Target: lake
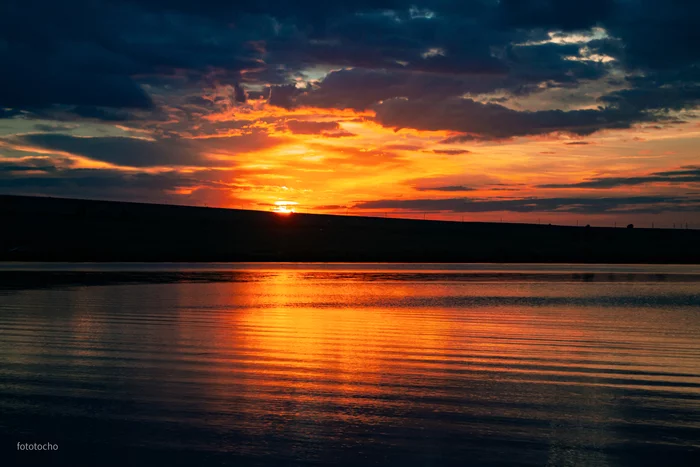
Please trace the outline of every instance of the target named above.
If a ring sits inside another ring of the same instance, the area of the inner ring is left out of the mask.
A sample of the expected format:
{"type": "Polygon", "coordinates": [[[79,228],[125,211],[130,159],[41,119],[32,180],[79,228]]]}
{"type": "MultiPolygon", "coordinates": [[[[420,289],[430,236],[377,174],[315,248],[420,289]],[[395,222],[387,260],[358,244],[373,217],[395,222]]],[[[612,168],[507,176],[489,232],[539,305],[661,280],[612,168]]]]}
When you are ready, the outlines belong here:
{"type": "Polygon", "coordinates": [[[700,465],[700,266],[422,264],[51,264],[0,263],[0,437],[17,465],[226,465],[569,466],[700,465]],[[18,451],[16,443],[53,443],[57,452],[18,451]]]}

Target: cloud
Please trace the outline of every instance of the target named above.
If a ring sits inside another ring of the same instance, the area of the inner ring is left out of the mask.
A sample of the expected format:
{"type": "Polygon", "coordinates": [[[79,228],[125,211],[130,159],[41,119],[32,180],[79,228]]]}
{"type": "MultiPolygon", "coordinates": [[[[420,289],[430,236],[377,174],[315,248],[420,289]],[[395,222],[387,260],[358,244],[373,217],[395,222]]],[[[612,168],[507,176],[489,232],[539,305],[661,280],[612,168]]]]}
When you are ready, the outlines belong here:
{"type": "Polygon", "coordinates": [[[293,134],[316,135],[320,135],[327,138],[339,138],[356,136],[354,133],[341,129],[340,124],[334,121],[327,121],[329,122],[319,121],[293,120],[289,120],[284,123],[287,129],[293,134]]]}
{"type": "Polygon", "coordinates": [[[268,102],[270,105],[288,109],[294,106],[293,98],[301,91],[293,84],[272,86],[269,89],[269,95],[268,102]]]}
{"type": "MultiPolygon", "coordinates": [[[[444,70],[422,70],[394,69],[350,68],[332,71],[319,82],[304,90],[296,89],[293,98],[286,102],[285,107],[298,105],[328,108],[348,108],[364,110],[381,101],[393,98],[442,98],[467,94],[482,94],[501,90],[521,95],[537,91],[540,83],[546,83],[550,86],[574,86],[583,80],[597,79],[609,72],[608,67],[600,63],[566,60],[567,54],[577,54],[577,48],[564,45],[548,44],[533,46],[517,46],[509,48],[507,54],[502,57],[504,69],[502,73],[496,74],[470,73],[451,73],[444,70]]],[[[440,56],[444,61],[448,58],[440,56]]]]}
{"type": "Polygon", "coordinates": [[[506,27],[544,29],[578,30],[591,27],[611,17],[615,12],[615,0],[593,0],[586,3],[585,7],[575,3],[552,0],[503,0],[498,3],[497,13],[499,22],[506,27]]]}
{"type": "MultiPolygon", "coordinates": [[[[64,153],[131,168],[194,168],[191,178],[206,177],[203,167],[259,163],[251,153],[293,140],[297,143],[353,136],[352,140],[329,140],[323,148],[324,160],[298,163],[329,170],[387,166],[409,168],[404,151],[415,151],[409,162],[436,154],[468,154],[464,149],[435,145],[488,141],[566,133],[582,138],[601,130],[626,129],[642,123],[674,124],[691,119],[700,102],[700,3],[650,0],[591,0],[584,5],[556,0],[373,0],[232,2],[223,0],[125,0],[50,2],[35,0],[0,1],[0,115],[17,134],[1,139],[3,155],[33,148],[64,153]],[[339,108],[344,115],[362,112],[362,120],[345,126],[357,135],[326,119],[341,120],[339,108]],[[441,132],[439,137],[406,131],[393,136],[373,124],[396,130],[403,128],[441,132]],[[264,132],[271,128],[319,138],[272,137],[264,132]],[[367,150],[349,147],[358,140],[367,150]]],[[[21,179],[17,183],[49,183],[56,192],[96,180],[97,172],[75,172],[28,160],[2,164],[4,172],[21,179]],[[55,177],[74,180],[63,185],[55,177]]],[[[577,188],[599,188],[660,183],[693,183],[695,173],[655,173],[641,176],[599,177],[581,182],[577,188]]],[[[437,166],[423,175],[440,174],[441,180],[408,183],[422,191],[461,191],[486,184],[437,166]]],[[[138,180],[107,171],[108,183],[122,184],[148,197],[159,192],[140,186],[138,180]]],[[[171,183],[175,175],[170,179],[144,178],[150,185],[171,183]]],[[[576,209],[563,201],[550,209],[576,209]]],[[[209,185],[197,190],[219,190],[209,185]]]]}
{"type": "Polygon", "coordinates": [[[124,137],[77,137],[60,134],[30,134],[10,141],[41,149],[73,154],[91,159],[123,166],[140,167],[196,165],[201,165],[203,161],[188,142],[176,140],[154,141],[124,137]]]}
{"type": "Polygon", "coordinates": [[[135,83],[129,79],[116,77],[112,78],[108,77],[92,81],[83,76],[66,74],[54,74],[49,70],[34,70],[22,74],[4,75],[4,79],[0,77],[0,100],[6,106],[16,108],[43,108],[55,104],[62,104],[82,106],[93,106],[120,107],[138,109],[151,109],[154,104],[150,97],[135,83]],[[51,82],[45,83],[40,75],[44,73],[53,74],[51,82]]]}
{"type": "Polygon", "coordinates": [[[356,134],[343,130],[339,130],[341,131],[327,132],[322,133],[323,136],[327,138],[337,138],[348,137],[357,136],[356,134]]]}
{"type": "MultiPolygon", "coordinates": [[[[214,69],[226,69],[230,75],[218,80],[236,82],[241,72],[259,67],[261,52],[250,46],[249,41],[261,35],[272,34],[273,19],[263,16],[250,19],[233,28],[228,27],[225,19],[187,17],[167,7],[157,11],[148,11],[128,1],[93,2],[85,0],[73,0],[67,4],[49,4],[35,0],[19,1],[11,0],[0,5],[0,58],[4,71],[0,77],[0,106],[31,111],[61,106],[98,107],[151,111],[156,107],[151,93],[145,86],[153,77],[187,73],[189,80],[203,81],[214,69]]],[[[243,95],[237,92],[237,100],[243,102],[243,95]]]]}
{"type": "Polygon", "coordinates": [[[615,14],[607,18],[603,24],[608,29],[611,36],[616,38],[625,46],[620,49],[620,59],[630,68],[641,68],[654,71],[682,68],[700,61],[700,35],[698,31],[696,18],[700,15],[700,5],[695,2],[660,2],[656,0],[636,0],[626,4],[618,3],[615,14]]]}
{"type": "Polygon", "coordinates": [[[274,146],[284,140],[280,138],[269,138],[265,133],[256,133],[238,136],[198,139],[170,138],[154,140],[126,137],[80,137],[61,134],[39,133],[4,139],[7,143],[70,154],[121,166],[136,167],[160,167],[233,165],[229,160],[222,164],[209,156],[213,153],[220,153],[229,155],[257,150],[274,146]]]}
{"type": "Polygon", "coordinates": [[[138,118],[134,112],[129,111],[122,109],[117,109],[105,107],[81,105],[83,106],[76,106],[68,110],[75,116],[90,120],[95,120],[109,122],[125,122],[130,120],[134,120],[138,118]]]}
{"type": "Polygon", "coordinates": [[[489,41],[480,36],[480,31],[489,36],[489,31],[483,30],[472,20],[462,17],[449,17],[437,14],[429,18],[411,14],[412,3],[391,0],[386,8],[379,8],[377,1],[354,5],[354,9],[363,11],[357,13],[326,17],[322,27],[313,31],[315,37],[309,41],[295,35],[284,40],[274,40],[267,44],[272,56],[284,56],[289,63],[311,63],[355,68],[401,70],[455,74],[498,74],[506,71],[504,64],[491,53],[489,41]],[[461,30],[463,41],[453,41],[454,33],[461,30]]]}
{"type": "MultiPolygon", "coordinates": [[[[392,100],[452,102],[463,97],[498,92],[506,95],[489,97],[498,101],[558,87],[571,88],[624,70],[629,88],[610,93],[600,101],[615,110],[602,109],[600,119],[612,118],[613,111],[633,117],[636,111],[689,108],[698,102],[696,66],[700,59],[698,35],[693,13],[700,13],[700,7],[673,2],[593,0],[584,7],[551,0],[484,2],[381,0],[344,1],[322,6],[315,2],[227,2],[216,0],[198,2],[151,0],[141,2],[114,0],[97,4],[87,0],[72,0],[69,7],[32,0],[11,0],[0,7],[0,57],[5,71],[0,78],[0,117],[7,118],[22,110],[31,113],[58,108],[79,118],[113,121],[134,120],[140,112],[150,114],[192,88],[231,86],[233,106],[264,97],[270,105],[288,109],[300,106],[365,110],[392,100]],[[598,53],[613,57],[612,63],[585,58],[598,53]],[[32,18],[32,33],[25,27],[27,18],[32,18]],[[591,27],[606,34],[591,37],[591,27]],[[318,67],[333,71],[317,76],[318,67]]],[[[621,115],[621,128],[629,122],[621,115]]]]}
{"type": "Polygon", "coordinates": [[[377,121],[385,126],[397,129],[408,128],[423,130],[448,130],[466,133],[468,137],[474,137],[478,139],[498,139],[519,136],[537,135],[555,132],[564,132],[579,135],[588,135],[603,129],[618,128],[628,128],[634,123],[651,120],[650,116],[634,111],[630,112],[617,109],[592,109],[567,111],[551,110],[530,112],[513,110],[498,104],[485,104],[466,98],[450,98],[438,101],[423,99],[392,99],[375,106],[377,121]]]}
{"type": "Polygon", "coordinates": [[[62,124],[35,124],[34,127],[36,130],[44,132],[68,132],[78,127],[76,125],[62,124]]]}
{"type": "Polygon", "coordinates": [[[16,116],[20,114],[20,110],[18,109],[3,108],[1,104],[0,107],[0,119],[11,118],[16,116]]]}
{"type": "Polygon", "coordinates": [[[675,111],[695,107],[700,101],[700,86],[686,82],[667,83],[663,76],[655,75],[650,75],[644,78],[633,79],[629,82],[636,84],[635,88],[617,91],[601,97],[601,101],[609,106],[637,111],[651,110],[675,111]]]}
{"type": "Polygon", "coordinates": [[[239,103],[245,103],[247,100],[247,95],[245,89],[239,84],[241,83],[235,83],[233,84],[234,94],[234,100],[239,103]]]}
{"type": "Polygon", "coordinates": [[[579,188],[608,189],[626,186],[632,186],[655,183],[675,184],[700,183],[700,167],[690,167],[688,168],[670,171],[656,172],[646,176],[626,177],[600,177],[582,182],[570,184],[546,184],[537,186],[540,188],[555,188],[560,189],[579,188]]]}
{"type": "Polygon", "coordinates": [[[4,71],[0,76],[0,105],[11,108],[32,110],[46,108],[56,104],[75,106],[97,106],[149,110],[155,106],[151,98],[130,76],[95,74],[68,68],[66,64],[58,61],[41,62],[41,56],[27,47],[0,48],[0,60],[3,64],[4,71]]]}
{"type": "Polygon", "coordinates": [[[394,209],[428,211],[470,212],[476,213],[483,212],[500,212],[504,211],[521,213],[540,212],[562,212],[586,214],[596,214],[622,212],[631,213],[656,213],[668,211],[700,212],[700,199],[687,197],[638,196],[636,197],[602,198],[586,198],[580,197],[564,198],[534,198],[499,200],[473,200],[466,198],[399,200],[384,200],[368,201],[355,204],[354,208],[361,209],[394,209]]]}
{"type": "Polygon", "coordinates": [[[24,157],[15,159],[0,159],[0,173],[18,176],[28,173],[46,173],[55,172],[59,169],[58,164],[65,166],[71,166],[71,161],[64,159],[57,159],[46,157],[24,157]]]}
{"type": "Polygon", "coordinates": [[[338,122],[321,122],[313,121],[291,120],[286,121],[286,127],[294,134],[321,134],[332,131],[339,130],[340,126],[338,122]]]}
{"type": "Polygon", "coordinates": [[[454,155],[471,153],[471,151],[463,149],[434,149],[433,152],[437,154],[454,155]]]}
{"type": "Polygon", "coordinates": [[[424,147],[423,146],[415,144],[406,144],[399,143],[395,144],[391,144],[383,146],[383,149],[388,150],[416,151],[420,150],[424,147]]]}
{"type": "Polygon", "coordinates": [[[421,191],[435,191],[454,192],[458,192],[473,191],[476,189],[460,185],[450,185],[448,186],[426,187],[415,187],[416,190],[421,191]]]}
{"type": "Polygon", "coordinates": [[[213,204],[231,203],[232,199],[232,190],[224,186],[216,186],[193,177],[184,176],[175,172],[169,172],[156,174],[138,173],[134,174],[102,169],[75,169],[44,176],[4,177],[0,170],[0,190],[7,194],[30,195],[42,195],[111,200],[144,201],[183,204],[200,204],[205,202],[213,204]]]}

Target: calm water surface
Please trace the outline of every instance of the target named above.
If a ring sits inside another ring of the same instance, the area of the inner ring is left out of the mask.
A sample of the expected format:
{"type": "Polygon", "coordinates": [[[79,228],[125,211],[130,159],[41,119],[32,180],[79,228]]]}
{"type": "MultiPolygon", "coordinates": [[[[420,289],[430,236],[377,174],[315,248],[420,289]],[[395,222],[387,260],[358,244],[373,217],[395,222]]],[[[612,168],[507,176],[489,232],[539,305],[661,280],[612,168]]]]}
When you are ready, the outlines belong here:
{"type": "Polygon", "coordinates": [[[700,268],[693,266],[289,264],[107,265],[73,264],[32,265],[0,264],[0,438],[12,464],[61,465],[396,465],[400,466],[495,465],[579,466],[700,465],[700,268]],[[60,451],[48,453],[16,452],[16,442],[56,443],[60,451]]]}

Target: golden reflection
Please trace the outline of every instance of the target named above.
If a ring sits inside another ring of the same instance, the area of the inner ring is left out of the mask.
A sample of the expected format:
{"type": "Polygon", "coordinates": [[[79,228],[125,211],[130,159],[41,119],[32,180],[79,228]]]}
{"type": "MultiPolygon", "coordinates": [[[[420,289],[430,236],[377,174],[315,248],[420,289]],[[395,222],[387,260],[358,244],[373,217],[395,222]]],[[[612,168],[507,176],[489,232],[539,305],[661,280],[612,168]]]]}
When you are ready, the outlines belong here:
{"type": "MultiPolygon", "coordinates": [[[[282,421],[289,435],[306,439],[327,438],[329,427],[340,422],[363,427],[437,424],[445,431],[465,431],[474,436],[487,436],[492,428],[469,420],[490,420],[496,412],[512,432],[547,443],[549,464],[592,462],[603,465],[608,459],[599,449],[623,439],[608,425],[620,416],[615,400],[614,387],[657,390],[646,382],[661,378],[644,372],[660,370],[650,353],[642,361],[609,352],[609,345],[629,334],[630,329],[615,323],[614,316],[591,318],[592,311],[575,307],[503,306],[503,300],[547,296],[554,299],[563,292],[539,284],[390,282],[357,281],[342,274],[332,282],[306,270],[266,271],[263,280],[209,285],[216,312],[207,316],[216,324],[205,328],[211,333],[203,349],[213,355],[217,365],[208,371],[203,389],[207,390],[208,411],[221,414],[234,411],[254,436],[267,436],[274,425],[259,424],[260,416],[282,421]],[[525,430],[520,424],[526,420],[543,420],[547,425],[525,430]],[[466,301],[464,306],[443,306],[445,297],[466,301]],[[430,420],[410,417],[430,413],[430,420]],[[487,300],[498,296],[495,308],[487,300]],[[631,378],[623,372],[639,370],[631,378]],[[449,420],[463,420],[456,426],[449,420]]],[[[639,342],[632,341],[628,354],[640,354],[639,342]]],[[[182,323],[191,323],[194,316],[180,315],[182,323]]],[[[680,377],[660,376],[665,380],[688,381],[680,377]]],[[[585,296],[591,291],[577,290],[585,296]]]]}
{"type": "MultiPolygon", "coordinates": [[[[653,425],[666,430],[684,430],[683,414],[693,413],[700,390],[697,312],[688,305],[639,307],[613,300],[628,297],[686,297],[698,284],[635,284],[460,281],[432,270],[432,276],[413,271],[322,269],[295,265],[286,269],[240,269],[221,273],[226,282],[122,285],[5,296],[7,310],[0,318],[7,339],[0,342],[0,358],[6,377],[26,382],[11,390],[22,395],[47,393],[47,382],[64,381],[52,394],[134,400],[160,422],[178,421],[223,440],[223,450],[265,449],[263,440],[281,440],[295,446],[314,445],[320,450],[346,439],[370,439],[376,445],[396,443],[424,454],[455,449],[440,440],[490,440],[496,433],[502,446],[519,441],[538,448],[540,465],[603,465],[608,461],[606,449],[632,441],[629,436],[640,436],[620,425],[620,420],[644,421],[651,409],[658,416],[653,425]],[[257,441],[248,444],[235,441],[237,435],[257,441]]],[[[685,449],[689,441],[679,438],[676,445],[685,449]]],[[[141,413],[131,413],[140,422],[141,413]]]]}

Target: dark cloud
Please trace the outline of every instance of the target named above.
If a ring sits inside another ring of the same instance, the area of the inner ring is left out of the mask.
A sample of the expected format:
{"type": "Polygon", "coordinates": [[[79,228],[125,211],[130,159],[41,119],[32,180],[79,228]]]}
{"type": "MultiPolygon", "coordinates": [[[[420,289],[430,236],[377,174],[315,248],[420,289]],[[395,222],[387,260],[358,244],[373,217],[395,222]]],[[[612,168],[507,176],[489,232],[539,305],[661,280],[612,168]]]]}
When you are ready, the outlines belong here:
{"type": "Polygon", "coordinates": [[[0,51],[0,60],[11,72],[0,73],[0,105],[18,109],[26,109],[45,108],[57,104],[89,106],[120,107],[138,109],[151,109],[154,105],[152,100],[134,81],[127,77],[98,77],[77,73],[70,73],[39,66],[13,63],[13,59],[9,58],[0,51]]]}
{"type": "Polygon", "coordinates": [[[435,191],[454,192],[458,192],[473,191],[476,189],[460,185],[450,185],[448,186],[424,187],[415,187],[416,190],[421,191],[435,191]]]}
{"type": "Polygon", "coordinates": [[[298,95],[300,91],[293,83],[288,85],[273,86],[269,88],[269,93],[268,102],[270,105],[288,109],[294,106],[294,97],[298,95]]]}
{"type": "Polygon", "coordinates": [[[677,0],[666,1],[652,0],[631,0],[624,2],[618,2],[615,14],[605,20],[603,24],[613,37],[618,39],[623,45],[619,50],[619,57],[628,68],[640,68],[648,70],[663,70],[684,68],[700,61],[700,31],[697,26],[697,19],[700,15],[700,3],[677,0]]]}
{"type": "Polygon", "coordinates": [[[508,79],[504,80],[501,89],[505,89],[519,95],[540,91],[543,84],[548,88],[557,87],[573,87],[587,80],[593,80],[603,78],[610,70],[610,66],[600,62],[591,61],[571,60],[570,57],[580,57],[580,44],[563,44],[548,43],[536,45],[520,45],[508,46],[504,53],[504,58],[510,69],[508,79]]]}
{"type": "Polygon", "coordinates": [[[696,183],[700,183],[700,167],[692,167],[671,171],[656,172],[646,176],[628,177],[601,177],[582,182],[570,184],[551,184],[539,185],[540,188],[581,188],[608,189],[626,186],[631,186],[655,183],[675,184],[696,183]]]}
{"type": "Polygon", "coordinates": [[[72,130],[76,128],[76,125],[58,124],[35,124],[34,127],[36,130],[44,132],[67,132],[72,130]]]}
{"type": "Polygon", "coordinates": [[[185,99],[185,104],[189,105],[190,104],[195,106],[211,108],[214,107],[214,99],[208,98],[203,97],[198,95],[188,96],[185,99]]]}
{"type": "Polygon", "coordinates": [[[123,122],[136,119],[137,118],[134,113],[122,109],[118,109],[94,106],[78,106],[72,108],[69,112],[76,116],[89,120],[96,120],[108,122],[123,122]]]}
{"type": "Polygon", "coordinates": [[[20,111],[17,109],[2,108],[0,105],[0,119],[10,118],[15,117],[15,116],[20,114],[20,111]]]}
{"type": "MultiPolygon", "coordinates": [[[[406,98],[412,106],[431,101],[444,110],[469,101],[460,98],[499,91],[508,95],[489,98],[494,102],[506,101],[510,97],[560,87],[574,88],[585,82],[603,79],[613,70],[627,72],[627,88],[601,97],[601,111],[563,115],[561,128],[556,124],[557,114],[507,114],[509,120],[520,119],[523,129],[503,133],[538,134],[559,130],[586,133],[599,128],[623,128],[636,121],[653,118],[652,112],[693,108],[700,99],[698,68],[700,61],[700,35],[694,18],[700,15],[700,7],[692,2],[645,0],[592,0],[583,5],[555,0],[454,1],[436,0],[373,0],[329,2],[303,1],[228,2],[222,0],[190,1],[72,0],[61,4],[32,0],[9,0],[0,4],[0,58],[4,71],[0,77],[0,118],[13,117],[21,109],[33,115],[57,106],[75,118],[123,122],[153,111],[177,94],[204,86],[231,85],[231,105],[245,105],[248,100],[268,99],[270,105],[281,107],[309,106],[366,109],[379,105],[388,126],[396,126],[386,115],[386,103],[406,98]],[[610,36],[587,43],[547,42],[550,37],[566,38],[563,32],[587,33],[593,27],[603,28],[610,36]],[[295,84],[318,66],[336,70],[303,88],[295,84]],[[610,62],[583,59],[586,53],[608,54],[617,60],[610,62]]],[[[441,119],[447,129],[463,126],[441,119]]],[[[484,131],[488,138],[498,132],[484,131]]]]}
{"type": "Polygon", "coordinates": [[[4,172],[0,163],[0,190],[7,194],[62,196],[83,198],[144,201],[186,204],[205,202],[230,202],[231,192],[235,186],[216,181],[222,178],[222,173],[199,172],[195,175],[188,175],[173,171],[157,173],[137,173],[106,169],[86,169],[56,168],[39,173],[24,174],[16,172],[4,172]]]}
{"type": "MultiPolygon", "coordinates": [[[[377,69],[357,68],[332,71],[320,82],[306,90],[297,90],[282,106],[288,108],[293,105],[357,109],[364,110],[381,101],[399,97],[412,99],[441,98],[466,94],[480,94],[502,90],[521,95],[537,91],[540,83],[547,82],[549,87],[562,86],[574,86],[584,80],[598,79],[608,72],[608,67],[599,63],[565,60],[566,55],[578,55],[578,47],[550,44],[547,45],[511,47],[502,61],[509,71],[494,75],[471,73],[420,72],[402,69],[377,69]]],[[[441,56],[443,61],[449,58],[441,56]]]]}
{"type": "Polygon", "coordinates": [[[57,134],[31,134],[18,138],[19,142],[34,147],[68,153],[114,164],[135,167],[201,165],[203,161],[188,142],[179,140],[154,141],[124,137],[96,137],[88,138],[57,134]]]}
{"type": "Polygon", "coordinates": [[[556,0],[501,0],[498,4],[497,13],[499,21],[506,27],[535,29],[539,28],[548,29],[575,30],[585,29],[599,24],[612,17],[616,10],[616,0],[590,0],[583,5],[579,3],[556,0]]]}
{"type": "Polygon", "coordinates": [[[245,90],[240,84],[241,83],[234,83],[233,87],[234,91],[234,100],[239,103],[245,103],[247,100],[247,94],[245,90]]]}
{"type": "Polygon", "coordinates": [[[80,137],[61,134],[40,133],[5,139],[8,144],[19,144],[40,149],[61,152],[122,166],[135,167],[156,167],[233,165],[230,161],[217,164],[217,161],[209,158],[209,154],[219,152],[226,154],[247,152],[273,146],[280,143],[283,139],[267,137],[263,132],[238,136],[196,139],[171,138],[155,140],[125,137],[80,137]]]}
{"type": "Polygon", "coordinates": [[[635,197],[603,198],[585,198],[581,197],[561,198],[534,198],[499,200],[474,200],[463,198],[436,199],[400,200],[380,200],[357,203],[353,208],[362,209],[399,209],[425,211],[482,212],[500,212],[504,211],[521,213],[540,212],[563,212],[587,214],[596,214],[620,212],[631,213],[656,213],[668,211],[700,212],[700,199],[687,197],[639,196],[635,197]]]}
{"type": "Polygon", "coordinates": [[[235,81],[236,74],[244,70],[253,70],[260,66],[260,52],[249,45],[249,41],[261,35],[272,34],[273,20],[268,17],[252,18],[232,29],[223,21],[210,18],[192,18],[170,11],[148,12],[126,2],[75,0],[60,5],[36,0],[10,0],[0,5],[0,58],[4,70],[0,78],[0,106],[29,110],[50,108],[55,105],[150,110],[155,106],[151,95],[138,81],[147,82],[147,75],[189,74],[189,79],[198,80],[209,74],[212,69],[226,69],[235,81]]]}
{"type": "Polygon", "coordinates": [[[338,138],[356,136],[355,134],[341,129],[339,123],[333,121],[327,122],[323,122],[300,120],[289,120],[284,123],[284,125],[290,132],[294,134],[317,135],[321,135],[327,138],[338,138]]]}
{"type": "Polygon", "coordinates": [[[295,18],[303,25],[313,25],[321,19],[349,15],[361,11],[382,11],[397,8],[408,8],[414,2],[403,0],[339,0],[335,2],[320,3],[314,0],[297,0],[293,3],[286,0],[268,0],[261,2],[232,2],[228,0],[202,0],[194,2],[189,0],[133,0],[129,3],[143,5],[156,12],[166,10],[179,12],[211,18],[229,18],[235,15],[269,15],[281,19],[295,18]]]}
{"type": "Polygon", "coordinates": [[[328,138],[336,138],[349,137],[356,136],[356,134],[343,130],[339,130],[341,131],[326,132],[322,135],[328,138]]]}
{"type": "Polygon", "coordinates": [[[439,101],[424,99],[391,99],[376,106],[377,121],[385,126],[395,128],[411,128],[423,130],[451,130],[465,133],[469,136],[485,139],[495,139],[531,135],[545,134],[559,131],[580,135],[588,135],[602,129],[619,128],[628,128],[634,123],[648,120],[652,117],[642,113],[617,109],[577,110],[570,111],[552,110],[528,112],[513,110],[498,104],[482,104],[471,99],[459,98],[450,98],[439,101]]]}
{"type": "Polygon", "coordinates": [[[481,136],[470,134],[457,134],[444,139],[439,142],[442,144],[451,144],[469,142],[478,142],[487,140],[488,138],[481,136]]]}
{"type": "Polygon", "coordinates": [[[100,106],[124,108],[149,109],[153,107],[153,101],[148,95],[130,76],[131,68],[128,60],[123,60],[99,42],[107,41],[110,30],[96,5],[89,2],[77,2],[80,9],[74,11],[70,8],[37,1],[8,1],[0,5],[0,60],[3,64],[3,72],[0,76],[0,106],[29,110],[49,107],[55,104],[86,106],[100,106]]]}
{"type": "Polygon", "coordinates": [[[614,92],[601,97],[601,101],[608,105],[632,111],[659,110],[668,111],[681,110],[694,107],[700,102],[700,85],[687,82],[670,84],[661,79],[656,79],[648,75],[648,78],[631,80],[637,87],[614,92]]]}
{"type": "Polygon", "coordinates": [[[65,166],[70,166],[71,165],[70,161],[62,160],[60,159],[56,160],[46,157],[26,157],[15,160],[11,159],[0,159],[0,173],[13,175],[19,175],[29,173],[46,173],[55,172],[59,170],[56,163],[60,163],[65,166]]]}
{"type": "Polygon", "coordinates": [[[642,110],[649,109],[678,110],[695,107],[700,101],[700,32],[696,19],[700,14],[700,4],[696,2],[647,0],[630,0],[625,2],[617,1],[615,12],[600,23],[609,32],[610,38],[588,43],[592,52],[609,55],[617,59],[618,66],[632,73],[625,80],[630,87],[603,97],[602,101],[606,104],[642,110]]]}
{"type": "Polygon", "coordinates": [[[269,49],[273,58],[284,56],[287,63],[318,64],[373,69],[402,70],[454,74],[503,74],[507,69],[503,62],[493,55],[490,48],[497,42],[503,41],[502,35],[482,29],[474,19],[461,16],[448,17],[441,15],[423,16],[411,14],[412,5],[406,2],[402,8],[390,11],[373,8],[354,14],[326,17],[324,29],[315,31],[318,35],[310,40],[296,36],[269,42],[269,49]],[[457,32],[461,40],[454,39],[457,32]]]}
{"type": "Polygon", "coordinates": [[[341,129],[338,122],[321,122],[297,120],[289,120],[285,123],[288,130],[295,134],[321,134],[341,129]]]}

